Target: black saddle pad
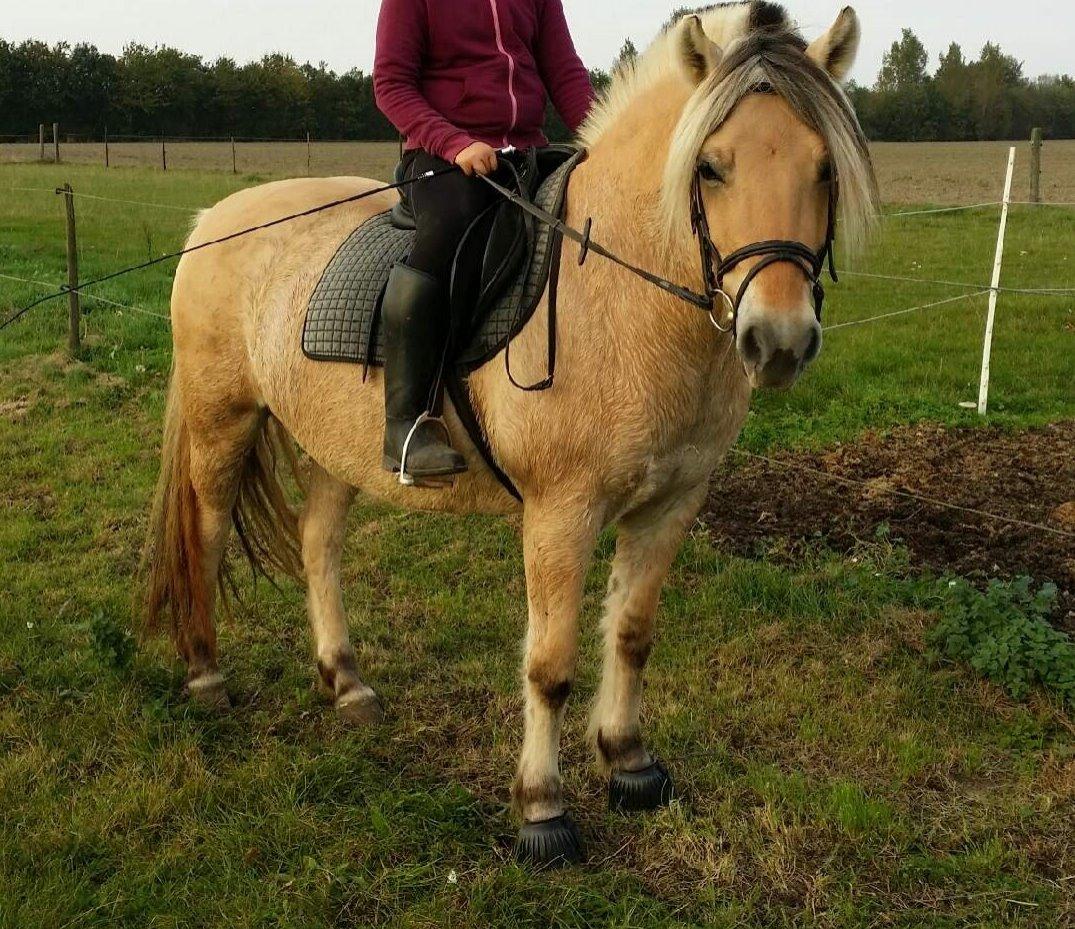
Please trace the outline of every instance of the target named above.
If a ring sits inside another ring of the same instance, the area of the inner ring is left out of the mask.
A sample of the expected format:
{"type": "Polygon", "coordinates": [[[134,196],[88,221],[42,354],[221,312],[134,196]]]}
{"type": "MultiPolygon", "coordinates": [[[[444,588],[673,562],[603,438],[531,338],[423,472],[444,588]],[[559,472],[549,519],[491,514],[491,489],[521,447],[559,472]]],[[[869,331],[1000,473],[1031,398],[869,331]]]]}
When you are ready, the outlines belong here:
{"type": "MultiPolygon", "coordinates": [[[[390,210],[368,219],[346,239],[326,268],[309,302],[301,343],[305,355],[314,360],[383,364],[382,336],[375,321],[391,267],[408,255],[415,232],[396,228],[390,221],[390,210]]],[[[496,355],[524,326],[540,302],[547,284],[551,257],[552,229],[538,222],[534,232],[532,248],[483,320],[475,321],[471,336],[457,354],[456,363],[471,370],[496,355]]],[[[558,217],[562,213],[569,176],[585,152],[575,152],[543,182],[534,198],[534,203],[558,217]]]]}

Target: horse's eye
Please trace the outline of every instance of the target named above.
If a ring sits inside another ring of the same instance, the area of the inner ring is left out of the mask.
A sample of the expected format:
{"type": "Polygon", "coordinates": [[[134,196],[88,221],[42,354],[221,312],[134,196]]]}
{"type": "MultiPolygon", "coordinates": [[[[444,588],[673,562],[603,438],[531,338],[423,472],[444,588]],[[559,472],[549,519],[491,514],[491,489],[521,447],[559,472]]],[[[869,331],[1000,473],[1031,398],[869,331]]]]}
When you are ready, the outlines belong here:
{"type": "Polygon", "coordinates": [[[725,182],[725,177],[723,173],[709,161],[701,161],[698,166],[698,171],[701,178],[708,183],[713,184],[721,184],[725,182]]]}
{"type": "Polygon", "coordinates": [[[819,183],[828,184],[832,182],[833,178],[833,167],[831,161],[824,161],[819,168],[819,183]]]}

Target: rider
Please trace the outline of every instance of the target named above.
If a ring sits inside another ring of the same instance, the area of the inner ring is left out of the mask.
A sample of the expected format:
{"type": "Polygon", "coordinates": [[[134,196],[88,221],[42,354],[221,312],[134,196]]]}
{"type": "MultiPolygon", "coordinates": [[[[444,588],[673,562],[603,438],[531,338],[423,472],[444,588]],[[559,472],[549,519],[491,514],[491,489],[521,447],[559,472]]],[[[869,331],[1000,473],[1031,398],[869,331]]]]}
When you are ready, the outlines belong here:
{"type": "Polygon", "coordinates": [[[476,177],[497,170],[497,148],[542,146],[548,142],[542,132],[548,95],[570,130],[578,130],[595,98],[589,76],[572,43],[561,0],[381,0],[373,78],[376,104],[406,139],[402,165],[405,178],[456,164],[461,170],[414,184],[408,193],[417,230],[410,256],[392,269],[382,304],[385,345],[386,422],[383,467],[399,472],[408,435],[406,470],[415,479],[449,476],[466,470],[465,459],[446,442],[437,424],[419,417],[436,409],[438,372],[449,334],[449,282],[455,250],[468,226],[491,202],[496,193],[476,177]]]}

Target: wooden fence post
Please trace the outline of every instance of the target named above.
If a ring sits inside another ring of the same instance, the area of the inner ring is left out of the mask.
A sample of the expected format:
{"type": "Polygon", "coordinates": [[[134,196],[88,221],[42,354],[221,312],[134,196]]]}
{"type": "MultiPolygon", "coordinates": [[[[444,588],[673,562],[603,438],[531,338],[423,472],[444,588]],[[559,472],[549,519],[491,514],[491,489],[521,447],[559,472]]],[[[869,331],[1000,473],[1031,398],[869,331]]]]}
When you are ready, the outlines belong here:
{"type": "Polygon", "coordinates": [[[60,161],[59,126],[57,122],[53,122],[53,127],[54,162],[59,165],[60,161]]]}
{"type": "Polygon", "coordinates": [[[69,182],[56,191],[63,196],[65,201],[67,245],[67,283],[69,302],[69,321],[68,350],[73,355],[77,355],[81,350],[80,329],[80,298],[78,290],[79,281],[75,207],[72,187],[69,182]]]}
{"type": "Polygon", "coordinates": [[[110,168],[110,159],[109,140],[108,127],[104,126],[104,160],[106,169],[110,168]]]}
{"type": "Polygon", "coordinates": [[[237,173],[237,167],[236,150],[235,139],[232,135],[231,140],[231,146],[232,168],[233,175],[237,173]]]}
{"type": "Polygon", "coordinates": [[[306,136],[307,158],[307,176],[310,176],[311,172],[311,141],[310,132],[307,130],[306,136]]]}
{"type": "Polygon", "coordinates": [[[45,125],[41,122],[39,125],[39,139],[40,151],[39,160],[44,163],[45,157],[45,125]]]}
{"type": "Polygon", "coordinates": [[[1041,203],[1041,158],[1043,139],[1043,131],[1040,127],[1032,129],[1031,144],[1030,173],[1030,200],[1034,203],[1041,203]]]}
{"type": "Polygon", "coordinates": [[[161,139],[161,150],[162,170],[166,172],[167,170],[167,163],[166,144],[164,132],[162,130],[161,139]]]}

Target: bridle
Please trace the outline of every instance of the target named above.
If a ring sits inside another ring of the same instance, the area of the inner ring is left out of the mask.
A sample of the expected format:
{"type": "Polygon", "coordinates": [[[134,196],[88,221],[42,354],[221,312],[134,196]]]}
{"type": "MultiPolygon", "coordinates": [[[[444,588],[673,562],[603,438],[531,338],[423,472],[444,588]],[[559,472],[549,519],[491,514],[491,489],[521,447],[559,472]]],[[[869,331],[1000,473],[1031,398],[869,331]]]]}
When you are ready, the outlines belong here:
{"type": "Polygon", "coordinates": [[[723,256],[712,240],[702,193],[702,173],[699,165],[693,175],[690,197],[691,228],[699,246],[701,265],[706,295],[709,301],[709,318],[715,328],[724,333],[736,333],[740,306],[747,290],[761,271],[775,263],[790,263],[799,268],[811,284],[816,319],[821,323],[825,293],[821,278],[826,262],[832,282],[838,282],[834,256],[836,204],[839,195],[835,176],[829,183],[826,236],[822,248],[816,252],[804,243],[792,240],[766,240],[749,244],[723,256]],[[753,258],[761,259],[748,270],[733,298],[724,288],[724,278],[743,262],[753,258]],[[716,300],[719,296],[727,311],[723,325],[714,314],[716,300]]]}
{"type": "MultiPolygon", "coordinates": [[[[698,243],[704,288],[704,294],[675,283],[623,259],[591,238],[592,219],[587,219],[582,230],[576,229],[486,175],[480,178],[505,198],[562,236],[576,242],[580,247],[578,265],[582,265],[592,250],[646,281],[706,312],[713,326],[722,333],[736,333],[740,306],[747,290],[761,271],[775,263],[790,263],[799,268],[811,284],[816,318],[821,322],[825,293],[821,278],[827,263],[832,282],[838,282],[834,256],[838,179],[834,174],[830,182],[827,209],[827,226],[824,245],[816,252],[804,243],[792,240],[766,240],[749,244],[723,256],[712,240],[703,200],[701,166],[694,170],[690,194],[690,217],[692,232],[698,243]],[[734,298],[724,288],[724,278],[743,262],[753,258],[762,258],[747,272],[734,298]],[[723,324],[714,316],[717,298],[723,301],[727,312],[723,324]]],[[[758,93],[770,92],[759,86],[758,93]]]]}

